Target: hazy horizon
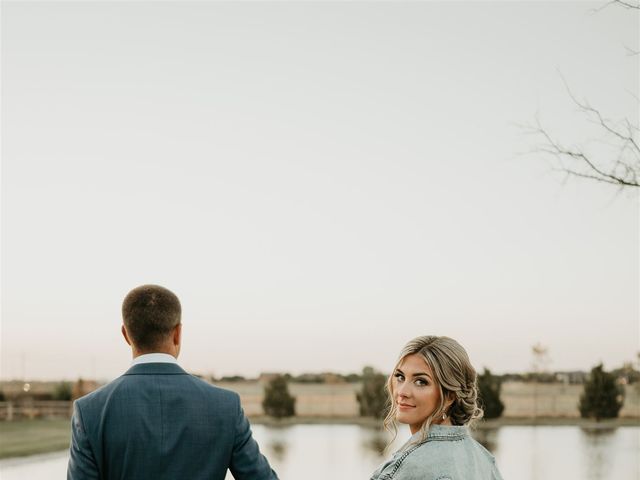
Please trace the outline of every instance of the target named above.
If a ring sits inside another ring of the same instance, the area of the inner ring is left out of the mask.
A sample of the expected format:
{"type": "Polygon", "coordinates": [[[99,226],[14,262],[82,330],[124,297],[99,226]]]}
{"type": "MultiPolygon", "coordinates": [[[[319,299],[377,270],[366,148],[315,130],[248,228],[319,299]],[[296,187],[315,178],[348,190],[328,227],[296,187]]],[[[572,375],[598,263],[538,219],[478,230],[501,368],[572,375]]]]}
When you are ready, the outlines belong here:
{"type": "Polygon", "coordinates": [[[568,146],[594,139],[593,125],[584,120],[569,97],[564,83],[611,119],[638,120],[639,56],[630,56],[625,48],[640,50],[638,13],[601,2],[256,2],[2,2],[1,379],[114,378],[127,369],[131,354],[120,334],[120,304],[127,292],[138,284],[155,283],[173,290],[182,301],[184,334],[180,363],[188,370],[205,374],[254,376],[263,371],[358,373],[365,364],[388,372],[405,342],[419,334],[449,335],[462,343],[478,371],[524,372],[532,368],[531,346],[539,342],[549,348],[549,370],[589,370],[602,360],[608,370],[637,359],[640,348],[640,206],[638,193],[584,180],[564,180],[536,150],[539,141],[518,126],[539,120],[568,146]]]}
{"type": "MultiPolygon", "coordinates": [[[[212,370],[204,371],[187,369],[187,373],[200,376],[207,379],[211,379],[216,382],[232,381],[231,378],[236,377],[242,377],[243,381],[255,381],[259,380],[261,375],[279,374],[284,375],[289,374],[294,377],[307,374],[312,375],[333,374],[337,375],[362,374],[362,370],[371,365],[364,365],[359,370],[347,371],[334,371],[330,370],[314,371],[304,371],[296,374],[286,371],[267,371],[259,372],[254,375],[243,375],[239,373],[230,373],[222,375],[214,375],[212,370]]],[[[114,376],[101,376],[56,377],[31,377],[23,378],[19,376],[12,378],[2,378],[0,381],[5,382],[32,382],[54,383],[59,382],[75,382],[79,380],[88,381],[96,381],[100,384],[112,381],[125,372],[128,366],[125,366],[125,370],[120,372],[116,372],[114,376]]],[[[501,376],[504,375],[521,375],[532,373],[532,368],[527,371],[498,371],[490,370],[493,375],[501,376]]],[[[592,367],[587,369],[565,370],[548,370],[540,373],[559,373],[580,372],[589,373],[592,367]]],[[[604,364],[605,370],[614,370],[622,367],[625,365],[608,365],[604,364]]],[[[389,376],[392,367],[386,370],[375,370],[389,376]]],[[[477,366],[477,374],[483,373],[483,368],[477,366]]],[[[636,362],[633,366],[637,371],[637,362],[636,362]]],[[[180,364],[180,357],[177,362],[180,364]]]]}

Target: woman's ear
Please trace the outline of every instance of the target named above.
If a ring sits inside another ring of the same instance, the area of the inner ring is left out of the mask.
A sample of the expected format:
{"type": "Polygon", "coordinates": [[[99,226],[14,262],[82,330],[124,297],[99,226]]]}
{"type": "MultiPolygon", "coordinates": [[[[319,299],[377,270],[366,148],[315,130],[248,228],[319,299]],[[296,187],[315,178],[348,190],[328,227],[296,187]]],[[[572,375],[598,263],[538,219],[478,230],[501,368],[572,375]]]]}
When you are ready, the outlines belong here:
{"type": "Polygon", "coordinates": [[[445,411],[449,411],[449,410],[456,399],[456,395],[455,392],[448,391],[446,396],[445,403],[445,411]]]}

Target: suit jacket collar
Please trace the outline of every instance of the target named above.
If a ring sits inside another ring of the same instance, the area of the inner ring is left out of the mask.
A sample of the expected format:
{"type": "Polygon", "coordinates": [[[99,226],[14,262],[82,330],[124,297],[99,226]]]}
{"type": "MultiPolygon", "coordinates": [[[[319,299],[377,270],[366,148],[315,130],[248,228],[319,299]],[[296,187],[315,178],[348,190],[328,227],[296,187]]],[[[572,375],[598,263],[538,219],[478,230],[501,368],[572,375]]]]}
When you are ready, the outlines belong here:
{"type": "Polygon", "coordinates": [[[162,362],[164,363],[147,363],[134,365],[125,372],[124,375],[188,375],[188,373],[181,368],[178,364],[162,362]]]}

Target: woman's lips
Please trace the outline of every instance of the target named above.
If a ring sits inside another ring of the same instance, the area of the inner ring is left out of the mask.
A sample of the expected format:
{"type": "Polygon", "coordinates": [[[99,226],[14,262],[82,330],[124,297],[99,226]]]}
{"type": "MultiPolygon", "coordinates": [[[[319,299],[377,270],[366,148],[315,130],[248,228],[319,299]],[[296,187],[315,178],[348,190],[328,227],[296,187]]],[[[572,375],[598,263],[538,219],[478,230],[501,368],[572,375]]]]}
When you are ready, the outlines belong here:
{"type": "Polygon", "coordinates": [[[402,410],[408,410],[414,408],[415,408],[415,406],[407,404],[399,403],[398,406],[399,409],[402,410]]]}

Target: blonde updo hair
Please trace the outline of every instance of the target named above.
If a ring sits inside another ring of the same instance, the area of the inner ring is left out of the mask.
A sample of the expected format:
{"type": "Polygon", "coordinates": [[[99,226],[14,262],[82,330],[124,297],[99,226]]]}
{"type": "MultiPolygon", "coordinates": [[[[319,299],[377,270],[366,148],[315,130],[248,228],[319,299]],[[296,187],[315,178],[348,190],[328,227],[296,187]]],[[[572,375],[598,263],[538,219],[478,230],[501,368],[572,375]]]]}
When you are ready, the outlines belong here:
{"type": "Polygon", "coordinates": [[[470,362],[467,352],[456,340],[445,336],[419,336],[408,342],[402,350],[398,360],[386,384],[386,388],[388,395],[388,412],[384,421],[384,427],[394,435],[390,444],[397,435],[397,423],[396,419],[397,409],[393,389],[393,380],[395,371],[407,356],[415,354],[420,355],[433,372],[434,380],[440,391],[440,403],[438,407],[424,422],[421,428],[422,440],[426,439],[430,425],[444,413],[449,416],[453,425],[472,425],[483,416],[483,411],[478,405],[477,374],[470,362]],[[445,400],[453,396],[454,400],[450,407],[446,409],[445,400]]]}

